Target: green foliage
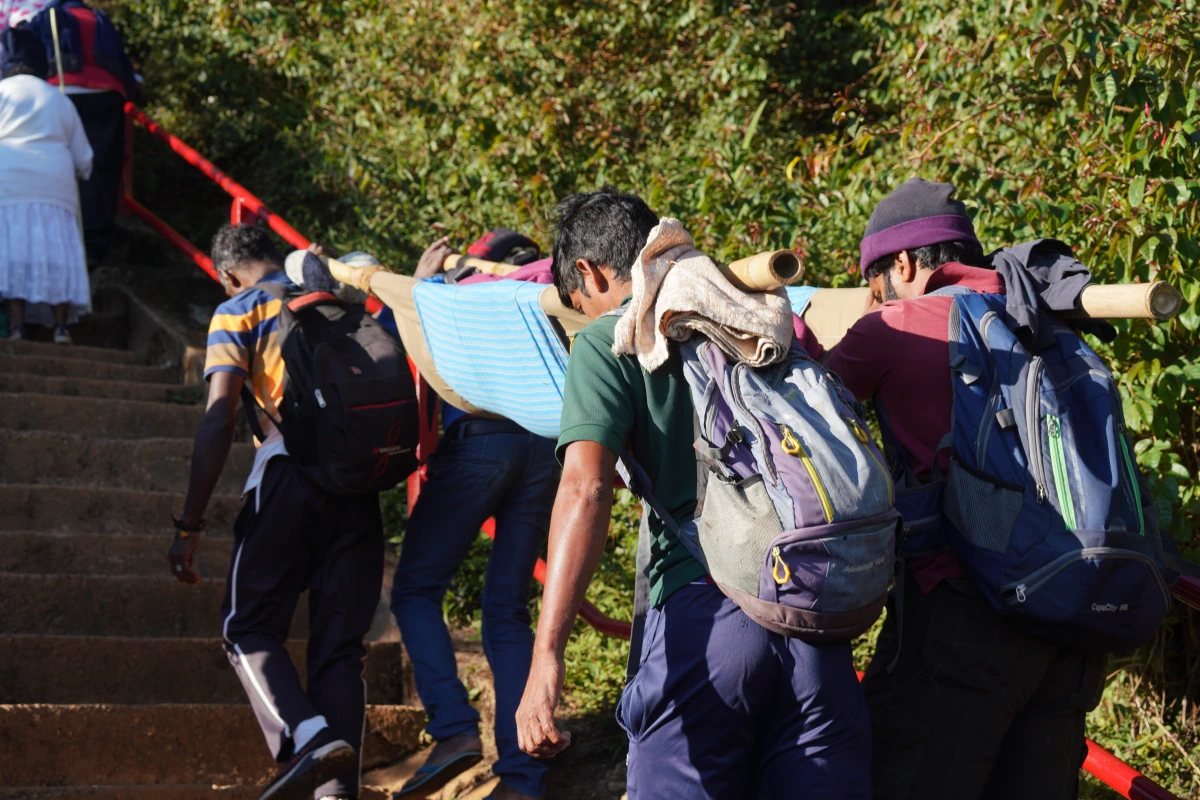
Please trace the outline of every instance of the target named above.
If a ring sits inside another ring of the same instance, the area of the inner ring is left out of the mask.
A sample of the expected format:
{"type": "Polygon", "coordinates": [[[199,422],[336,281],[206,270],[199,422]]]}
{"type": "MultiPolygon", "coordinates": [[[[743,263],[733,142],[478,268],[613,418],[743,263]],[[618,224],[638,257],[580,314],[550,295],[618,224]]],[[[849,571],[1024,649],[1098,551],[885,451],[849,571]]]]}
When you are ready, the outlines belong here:
{"type": "MultiPolygon", "coordinates": [[[[710,0],[579,3],[555,0],[330,3],[319,0],[131,0],[113,7],[149,77],[148,110],[310,235],[339,247],[371,250],[404,271],[440,222],[460,246],[492,226],[514,226],[549,244],[553,204],[567,193],[609,182],[641,192],[659,213],[680,216],[702,246],[719,258],[793,245],[804,254],[809,282],[837,285],[857,282],[857,244],[873,204],[910,175],[953,181],[971,207],[984,245],[999,246],[1046,235],[1064,239],[1103,281],[1166,280],[1181,288],[1188,306],[1173,323],[1125,322],[1108,355],[1118,372],[1129,425],[1164,525],[1192,559],[1200,555],[1197,414],[1200,379],[1200,236],[1198,20],[1196,0],[917,0],[852,4],[807,1],[748,4],[710,0]]],[[[1189,710],[1200,697],[1195,669],[1200,648],[1191,616],[1170,620],[1152,648],[1117,662],[1105,702],[1088,720],[1095,738],[1183,795],[1200,787],[1200,738],[1189,710]]],[[[136,181],[144,202],[200,242],[224,216],[208,188],[180,192],[180,172],[151,149],[136,181]]],[[[570,657],[572,696],[583,709],[611,701],[620,685],[621,646],[579,626],[570,657]]],[[[632,517],[625,502],[593,598],[609,614],[627,613],[632,517]]],[[[450,612],[467,614],[475,589],[463,587],[450,612]]]]}
{"type": "MultiPolygon", "coordinates": [[[[707,2],[638,3],[510,2],[264,2],[257,0],[133,0],[111,5],[148,77],[148,110],[268,202],[297,228],[334,245],[367,249],[399,267],[433,235],[429,225],[441,222],[461,241],[503,223],[548,243],[551,208],[562,195],[609,181],[642,190],[658,211],[688,218],[699,241],[723,256],[769,245],[789,245],[795,225],[787,207],[759,183],[791,149],[797,132],[829,128],[828,97],[858,70],[841,57],[855,22],[842,8],[819,4],[707,2]]],[[[139,172],[139,191],[195,239],[206,240],[217,221],[209,194],[187,214],[174,182],[139,172]]]]}

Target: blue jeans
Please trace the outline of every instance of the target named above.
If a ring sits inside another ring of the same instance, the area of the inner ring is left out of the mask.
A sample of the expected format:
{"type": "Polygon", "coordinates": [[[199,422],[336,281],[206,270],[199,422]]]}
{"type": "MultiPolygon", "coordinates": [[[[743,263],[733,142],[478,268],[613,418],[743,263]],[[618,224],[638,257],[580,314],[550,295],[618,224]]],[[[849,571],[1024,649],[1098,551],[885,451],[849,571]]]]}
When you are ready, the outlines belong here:
{"type": "Polygon", "coordinates": [[[489,433],[458,439],[444,438],[427,465],[427,481],[411,514],[393,584],[391,606],[412,664],[417,689],[429,719],[426,731],[436,740],[478,731],[479,717],[458,677],[454,648],[443,616],[443,601],[450,583],[488,516],[496,518],[496,535],[482,594],[482,635],[485,653],[493,673],[496,699],[495,734],[499,758],[492,770],[509,786],[529,796],[541,797],[545,790],[546,764],[519,750],[514,719],[530,669],[533,639],[528,602],[533,569],[546,541],[559,472],[551,440],[525,433],[489,433]]]}
{"type": "Polygon", "coordinates": [[[853,668],[850,643],[812,644],[774,634],[755,623],[713,585],[692,584],[675,591],[661,609],[650,609],[646,618],[640,667],[618,702],[617,719],[629,736],[628,791],[629,800],[741,800],[803,797],[812,800],[870,800],[871,734],[867,706],[853,668]]]}

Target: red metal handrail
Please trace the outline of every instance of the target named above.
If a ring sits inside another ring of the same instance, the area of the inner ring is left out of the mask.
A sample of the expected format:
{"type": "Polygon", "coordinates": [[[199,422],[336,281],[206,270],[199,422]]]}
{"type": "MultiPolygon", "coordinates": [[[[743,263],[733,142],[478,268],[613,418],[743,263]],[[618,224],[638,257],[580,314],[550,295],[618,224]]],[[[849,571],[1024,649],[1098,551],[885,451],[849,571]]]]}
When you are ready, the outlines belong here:
{"type": "Polygon", "coordinates": [[[1193,578],[1186,576],[1182,576],[1173,589],[1174,596],[1182,602],[1191,607],[1196,609],[1200,609],[1200,582],[1193,578]]]}
{"type": "MultiPolygon", "coordinates": [[[[297,249],[306,249],[311,243],[242,186],[231,179],[193,149],[166,131],[130,102],[124,109],[129,118],[140,123],[150,132],[167,143],[176,153],[195,166],[232,196],[231,220],[236,223],[247,223],[260,219],[297,249]]],[[[1083,769],[1128,800],[1180,800],[1176,796],[1089,739],[1083,769]]],[[[130,164],[132,136],[127,136],[127,156],[124,203],[129,211],[139,217],[192,259],[203,270],[216,280],[211,259],[133,198],[130,164]]],[[[409,483],[409,508],[416,502],[424,476],[424,462],[436,446],[437,438],[435,404],[438,400],[413,366],[422,414],[418,457],[423,466],[409,483]]],[[[578,615],[601,633],[626,639],[630,637],[631,624],[609,618],[585,599],[578,615]]],[[[1180,580],[1174,591],[1175,596],[1188,605],[1200,610],[1200,582],[1186,577],[1180,580]]],[[[545,584],[546,563],[538,558],[533,577],[545,584]]],[[[495,539],[494,520],[488,519],[483,526],[485,533],[495,539]]]]}
{"type": "Polygon", "coordinates": [[[129,101],[125,106],[125,113],[149,132],[167,143],[175,152],[217,184],[234,198],[230,221],[237,223],[249,223],[255,218],[261,219],[287,242],[298,249],[307,249],[311,242],[270,209],[252,193],[233,180],[184,142],[166,131],[129,101]]]}
{"type": "Polygon", "coordinates": [[[1091,740],[1087,738],[1087,754],[1083,768],[1104,784],[1129,800],[1180,800],[1177,796],[1133,768],[1091,740]]]}

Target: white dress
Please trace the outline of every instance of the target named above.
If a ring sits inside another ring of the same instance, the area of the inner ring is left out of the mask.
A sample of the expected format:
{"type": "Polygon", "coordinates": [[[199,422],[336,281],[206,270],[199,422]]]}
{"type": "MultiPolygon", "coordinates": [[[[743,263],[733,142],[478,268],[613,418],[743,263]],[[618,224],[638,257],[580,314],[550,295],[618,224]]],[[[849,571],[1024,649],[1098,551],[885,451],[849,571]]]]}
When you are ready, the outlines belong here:
{"type": "Polygon", "coordinates": [[[79,202],[76,176],[86,179],[92,171],[92,152],[74,105],[56,88],[33,76],[20,75],[0,80],[0,298],[27,300],[26,321],[33,324],[53,324],[52,305],[70,303],[69,323],[90,307],[90,292],[85,255],[77,219],[79,202]]]}

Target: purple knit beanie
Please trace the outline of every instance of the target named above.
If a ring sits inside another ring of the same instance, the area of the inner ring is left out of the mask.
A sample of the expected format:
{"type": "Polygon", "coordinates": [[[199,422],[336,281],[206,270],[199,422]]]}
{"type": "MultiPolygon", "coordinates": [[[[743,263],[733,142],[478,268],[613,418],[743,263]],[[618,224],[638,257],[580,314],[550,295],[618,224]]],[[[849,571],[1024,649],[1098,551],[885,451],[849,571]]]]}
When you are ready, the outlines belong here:
{"type": "Polygon", "coordinates": [[[865,270],[866,266],[878,258],[905,250],[956,240],[978,241],[971,221],[962,202],[950,198],[955,189],[951,184],[927,181],[915,177],[908,180],[880,202],[869,219],[861,245],[860,269],[865,270]]]}

